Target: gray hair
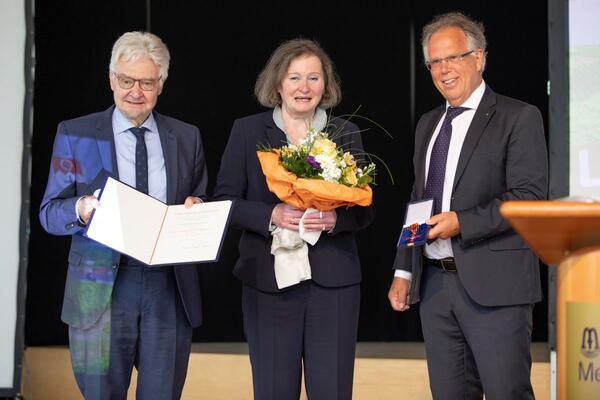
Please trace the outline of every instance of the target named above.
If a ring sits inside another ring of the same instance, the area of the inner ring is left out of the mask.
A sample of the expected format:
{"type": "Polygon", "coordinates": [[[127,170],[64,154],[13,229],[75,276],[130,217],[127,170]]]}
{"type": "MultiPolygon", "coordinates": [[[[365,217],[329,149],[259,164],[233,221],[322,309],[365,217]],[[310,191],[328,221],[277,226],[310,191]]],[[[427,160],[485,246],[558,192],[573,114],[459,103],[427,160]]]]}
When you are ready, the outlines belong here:
{"type": "Polygon", "coordinates": [[[476,50],[480,49],[483,51],[482,72],[485,68],[486,58],[486,48],[487,44],[484,32],[485,29],[483,24],[468,17],[460,12],[452,12],[436,16],[432,21],[423,28],[422,35],[422,47],[425,62],[429,62],[428,55],[428,43],[432,34],[442,29],[450,27],[455,27],[461,29],[465,34],[467,41],[469,50],[476,50]]]}
{"type": "Polygon", "coordinates": [[[323,96],[319,104],[320,107],[327,108],[335,106],[340,102],[342,97],[340,81],[331,58],[327,54],[317,42],[312,40],[296,38],[283,43],[273,52],[264,68],[260,73],[255,84],[255,94],[260,104],[266,107],[275,107],[281,104],[281,98],[277,90],[290,64],[294,59],[304,55],[313,55],[320,59],[324,75],[325,85],[323,96]]]}
{"type": "Polygon", "coordinates": [[[112,50],[109,68],[110,72],[115,72],[116,63],[120,60],[129,61],[136,61],[142,58],[148,58],[153,61],[159,70],[161,85],[167,79],[170,59],[170,54],[168,49],[164,42],[157,36],[148,32],[133,31],[135,32],[127,32],[120,36],[114,44],[112,50]]]}

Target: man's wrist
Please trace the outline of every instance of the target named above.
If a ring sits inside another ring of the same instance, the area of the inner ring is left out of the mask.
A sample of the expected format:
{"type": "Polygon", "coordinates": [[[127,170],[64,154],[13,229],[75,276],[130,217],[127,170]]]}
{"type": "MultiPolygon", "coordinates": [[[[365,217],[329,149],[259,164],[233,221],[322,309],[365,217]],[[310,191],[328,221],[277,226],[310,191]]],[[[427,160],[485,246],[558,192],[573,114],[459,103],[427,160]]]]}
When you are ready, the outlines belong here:
{"type": "Polygon", "coordinates": [[[409,281],[413,280],[412,279],[412,273],[404,270],[399,269],[395,269],[394,275],[395,279],[397,277],[405,279],[409,281]]]}
{"type": "Polygon", "coordinates": [[[75,204],[75,211],[77,219],[78,224],[82,226],[86,226],[87,224],[81,219],[79,211],[79,207],[80,201],[86,196],[83,196],[79,197],[75,204]]]}

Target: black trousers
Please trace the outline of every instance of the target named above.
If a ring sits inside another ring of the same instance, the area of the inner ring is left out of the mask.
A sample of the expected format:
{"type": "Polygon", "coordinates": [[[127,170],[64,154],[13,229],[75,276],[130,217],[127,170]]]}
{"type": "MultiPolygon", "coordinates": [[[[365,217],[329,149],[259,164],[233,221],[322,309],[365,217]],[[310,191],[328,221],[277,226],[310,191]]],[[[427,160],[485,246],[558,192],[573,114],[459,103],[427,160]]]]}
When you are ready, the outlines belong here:
{"type": "Polygon", "coordinates": [[[431,389],[434,399],[463,400],[482,399],[484,392],[487,400],[506,400],[533,399],[534,395],[530,381],[531,363],[530,348],[533,304],[496,307],[485,307],[474,302],[469,296],[462,285],[457,272],[446,272],[435,267],[425,265],[420,307],[420,312],[427,356],[427,362],[431,389]]]}
{"type": "Polygon", "coordinates": [[[303,364],[307,396],[311,400],[343,400],[352,399],[353,372],[360,300],[360,285],[332,288],[322,287],[312,281],[305,281],[281,293],[266,293],[244,284],[242,300],[245,331],[249,346],[255,400],[296,400],[300,398],[302,369],[303,364]]]}

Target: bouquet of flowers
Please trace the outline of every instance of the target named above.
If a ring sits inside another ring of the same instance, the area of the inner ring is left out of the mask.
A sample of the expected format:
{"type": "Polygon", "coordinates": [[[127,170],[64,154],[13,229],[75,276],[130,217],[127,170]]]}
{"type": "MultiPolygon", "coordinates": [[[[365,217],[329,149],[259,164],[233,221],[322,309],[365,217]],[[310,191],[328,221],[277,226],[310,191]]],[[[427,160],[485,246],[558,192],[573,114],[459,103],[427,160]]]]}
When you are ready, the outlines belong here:
{"type": "Polygon", "coordinates": [[[336,145],[334,141],[329,138],[328,133],[311,128],[303,140],[297,145],[289,145],[276,149],[269,147],[259,147],[257,154],[270,191],[285,203],[304,209],[313,208],[322,211],[329,211],[340,206],[351,206],[356,205],[367,206],[372,203],[372,191],[369,184],[373,182],[376,171],[375,163],[370,162],[362,167],[358,165],[353,155],[336,145]]]}
{"type": "MultiPolygon", "coordinates": [[[[376,167],[373,162],[360,163],[351,153],[334,142],[336,134],[342,135],[341,130],[335,133],[330,137],[328,133],[311,128],[303,139],[296,145],[289,145],[274,149],[269,146],[259,146],[257,153],[269,190],[285,203],[306,210],[304,214],[321,211],[330,211],[341,206],[369,206],[372,202],[372,191],[369,185],[374,182],[376,167]]],[[[314,245],[321,235],[321,231],[305,232],[301,219],[298,232],[278,227],[270,233],[273,237],[271,252],[274,256],[275,276],[278,288],[283,288],[311,278],[311,273],[307,243],[314,245]]]]}

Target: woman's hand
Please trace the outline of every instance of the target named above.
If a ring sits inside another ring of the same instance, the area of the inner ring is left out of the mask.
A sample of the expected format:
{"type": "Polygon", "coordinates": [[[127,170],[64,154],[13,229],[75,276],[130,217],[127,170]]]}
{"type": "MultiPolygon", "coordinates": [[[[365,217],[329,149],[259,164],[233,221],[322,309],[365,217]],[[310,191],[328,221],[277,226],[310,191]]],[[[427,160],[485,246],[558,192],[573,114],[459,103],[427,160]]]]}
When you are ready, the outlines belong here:
{"type": "Polygon", "coordinates": [[[300,209],[283,203],[281,203],[276,205],[272,212],[271,219],[271,223],[279,227],[296,231],[300,230],[298,226],[301,218],[305,211],[304,209],[300,209]]]}
{"type": "Polygon", "coordinates": [[[325,211],[321,212],[319,211],[307,214],[304,218],[304,225],[305,231],[331,231],[335,227],[337,219],[337,215],[334,209],[333,211],[325,211]]]}

